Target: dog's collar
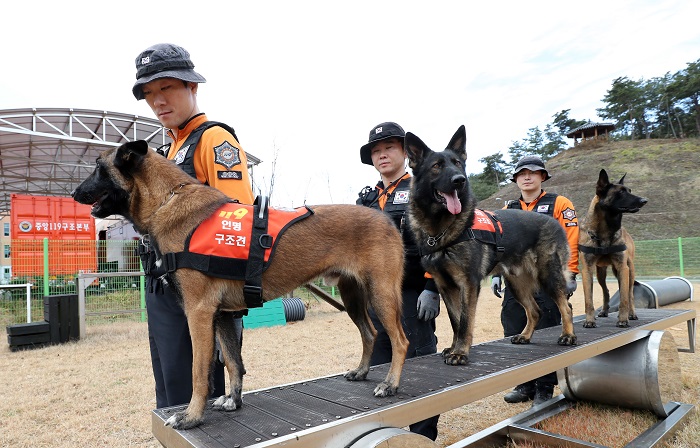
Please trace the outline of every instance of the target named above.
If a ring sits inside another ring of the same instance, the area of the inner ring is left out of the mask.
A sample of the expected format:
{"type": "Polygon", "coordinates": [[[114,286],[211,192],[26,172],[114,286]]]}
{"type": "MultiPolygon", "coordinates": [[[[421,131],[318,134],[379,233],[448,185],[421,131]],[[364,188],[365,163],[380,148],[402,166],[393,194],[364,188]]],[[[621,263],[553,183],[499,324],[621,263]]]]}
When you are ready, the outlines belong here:
{"type": "Polygon", "coordinates": [[[165,203],[169,201],[174,195],[179,193],[179,189],[180,190],[186,185],[188,184],[184,183],[180,183],[180,184],[172,189],[163,201],[160,206],[161,207],[165,205],[165,203]]]}
{"type": "Polygon", "coordinates": [[[429,235],[426,241],[427,245],[431,247],[434,247],[440,239],[442,239],[446,233],[449,229],[450,226],[449,226],[438,235],[434,237],[429,235]]]}

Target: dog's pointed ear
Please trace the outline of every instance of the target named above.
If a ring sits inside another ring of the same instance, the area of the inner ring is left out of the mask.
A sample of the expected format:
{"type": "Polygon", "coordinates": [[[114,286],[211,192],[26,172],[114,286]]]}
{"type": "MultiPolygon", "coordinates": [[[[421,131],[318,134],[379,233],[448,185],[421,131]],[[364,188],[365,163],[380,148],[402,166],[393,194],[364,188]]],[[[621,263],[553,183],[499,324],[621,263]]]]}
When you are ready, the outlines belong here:
{"type": "Polygon", "coordinates": [[[409,161],[409,165],[412,170],[414,170],[421,165],[427,154],[431,151],[423,141],[415,135],[410,132],[407,132],[404,139],[404,147],[409,161]]]}
{"type": "Polygon", "coordinates": [[[622,177],[618,183],[621,185],[624,185],[624,180],[626,176],[626,172],[622,177]]]}
{"type": "Polygon", "coordinates": [[[603,196],[607,188],[610,184],[608,175],[605,169],[601,169],[597,183],[596,188],[596,193],[599,197],[603,196]]]}
{"type": "Polygon", "coordinates": [[[452,151],[458,155],[464,160],[468,159],[467,158],[466,151],[466,133],[465,126],[461,125],[455,133],[448,144],[446,148],[452,151]]]}
{"type": "Polygon", "coordinates": [[[115,167],[124,170],[130,169],[138,165],[147,153],[148,149],[148,143],[143,140],[137,140],[135,141],[126,143],[120,146],[117,150],[114,163],[115,167]]]}

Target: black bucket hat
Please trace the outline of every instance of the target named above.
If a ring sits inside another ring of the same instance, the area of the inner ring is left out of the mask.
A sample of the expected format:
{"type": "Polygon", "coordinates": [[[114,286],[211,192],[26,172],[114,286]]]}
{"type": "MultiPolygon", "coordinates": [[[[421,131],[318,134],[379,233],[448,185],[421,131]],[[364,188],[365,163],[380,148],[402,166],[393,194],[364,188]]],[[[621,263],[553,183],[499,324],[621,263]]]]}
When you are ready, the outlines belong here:
{"type": "Polygon", "coordinates": [[[372,128],[369,134],[368,143],[362,146],[360,150],[360,155],[362,163],[370,165],[373,165],[371,158],[371,148],[378,142],[390,138],[398,138],[402,140],[402,145],[405,135],[405,131],[401,126],[394,122],[384,122],[372,128]]]}
{"type": "Polygon", "coordinates": [[[516,165],[515,170],[510,180],[513,182],[516,182],[516,177],[518,173],[524,169],[527,169],[533,172],[540,171],[544,171],[545,175],[545,179],[543,181],[550,179],[551,177],[545,167],[544,161],[538,156],[533,155],[529,155],[521,158],[516,165]]]}
{"type": "Polygon", "coordinates": [[[135,60],[137,72],[136,77],[137,80],[132,89],[132,91],[137,100],[144,99],[142,87],[149,82],[161,78],[173,78],[189,82],[202,83],[207,82],[205,78],[193,70],[194,66],[190,58],[190,54],[182,47],[168,43],[160,43],[152,46],[140,53],[135,60]]]}

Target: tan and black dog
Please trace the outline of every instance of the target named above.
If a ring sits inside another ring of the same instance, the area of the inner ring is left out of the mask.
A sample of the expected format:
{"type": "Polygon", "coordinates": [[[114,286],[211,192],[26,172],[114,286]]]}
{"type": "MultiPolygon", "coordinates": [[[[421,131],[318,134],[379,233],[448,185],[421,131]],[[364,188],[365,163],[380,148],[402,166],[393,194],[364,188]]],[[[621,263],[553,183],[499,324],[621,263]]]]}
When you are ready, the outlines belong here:
{"type": "MultiPolygon", "coordinates": [[[[314,207],[310,216],[290,226],[275,244],[274,254],[262,275],[263,300],[271,300],[319,277],[330,277],[336,280],[347,312],[359,329],[363,346],[362,356],[358,367],[344,374],[348,380],[364,380],[367,376],[376,332],[367,314],[367,308],[370,303],[390,336],[393,356],[387,376],[374,390],[375,397],[393,395],[397,390],[408,344],[401,325],[401,290],[404,256],[401,236],[388,217],[379,211],[355,205],[326,205],[314,207]]],[[[188,237],[196,227],[230,199],[218,190],[204,185],[185,173],[173,163],[149,149],[146,141],[135,141],[103,152],[97,160],[95,171],[73,191],[74,200],[84,204],[93,204],[92,214],[100,219],[117,213],[129,219],[141,234],[147,234],[162,254],[182,252],[188,237]]],[[[246,308],[242,281],[214,278],[196,270],[183,268],[169,274],[169,284],[175,288],[184,308],[190,329],[193,348],[193,393],[188,407],[169,418],[166,423],[178,429],[191,428],[201,423],[209,389],[209,370],[214,354],[215,333],[221,343],[230,379],[230,393],[214,401],[215,409],[234,410],[241,406],[243,363],[233,327],[217,319],[219,310],[232,311],[246,308]]]]}
{"type": "Polygon", "coordinates": [[[619,285],[620,300],[617,327],[629,327],[629,319],[636,320],[633,292],[635,277],[634,262],[635,245],[631,237],[621,223],[623,213],[636,213],[647,203],[647,199],[632,194],[630,189],[624,185],[625,174],[616,185],[610,182],[607,172],[602,168],[596,187],[596,195],[591,202],[586,219],[582,224],[579,240],[579,249],[586,318],[583,327],[590,328],[596,327],[593,300],[593,275],[595,270],[597,280],[603,291],[603,305],[597,317],[608,317],[610,295],[606,284],[607,268],[610,265],[619,285]]]}
{"type": "Polygon", "coordinates": [[[453,331],[452,345],[443,351],[445,363],[453,365],[466,364],[472,340],[478,296],[483,279],[490,274],[502,274],[526,311],[527,323],[522,333],[511,338],[512,343],[523,344],[530,342],[541,313],[533,295],[539,289],[546,291],[556,302],[563,320],[562,334],[558,339],[559,345],[574,345],[576,341],[572,320],[572,312],[567,300],[566,280],[570,275],[568,265],[570,251],[563,228],[556,220],[543,214],[510,209],[487,212],[475,209],[476,200],[471,192],[465,169],[467,156],[465,147],[466,139],[465,128],[461,125],[443,152],[434,152],[410,132],[405,135],[405,146],[413,173],[410,209],[410,223],[421,252],[423,266],[434,278],[447,309],[453,331]]]}

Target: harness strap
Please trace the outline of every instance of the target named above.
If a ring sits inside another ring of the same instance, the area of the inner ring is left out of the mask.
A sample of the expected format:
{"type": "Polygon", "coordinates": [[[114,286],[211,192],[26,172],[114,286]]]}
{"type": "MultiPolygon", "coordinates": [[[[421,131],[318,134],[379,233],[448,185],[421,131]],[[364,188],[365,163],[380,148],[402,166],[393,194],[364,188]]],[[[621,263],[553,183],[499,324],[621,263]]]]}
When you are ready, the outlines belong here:
{"type": "Polygon", "coordinates": [[[427,249],[420,247],[420,255],[424,256],[446,249],[451,246],[465,241],[476,240],[485,244],[490,244],[496,246],[496,262],[500,262],[505,252],[505,248],[502,244],[503,229],[501,223],[493,213],[483,212],[492,222],[495,232],[480,229],[466,228],[457,238],[440,248],[431,248],[427,249]]]}
{"type": "Polygon", "coordinates": [[[272,247],[273,237],[267,233],[268,223],[268,198],[265,196],[258,196],[254,203],[253,225],[251,237],[249,256],[245,276],[245,284],[243,289],[245,301],[248,308],[260,307],[263,306],[262,276],[264,268],[264,260],[265,250],[272,247]]]}
{"type": "Polygon", "coordinates": [[[627,248],[625,244],[611,246],[605,247],[594,247],[586,246],[579,244],[578,247],[580,252],[583,252],[588,254],[601,255],[607,255],[613,253],[622,252],[626,250],[627,248]]]}

